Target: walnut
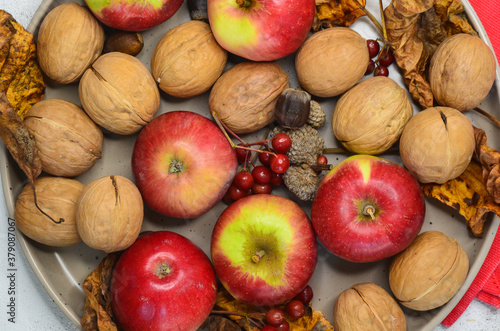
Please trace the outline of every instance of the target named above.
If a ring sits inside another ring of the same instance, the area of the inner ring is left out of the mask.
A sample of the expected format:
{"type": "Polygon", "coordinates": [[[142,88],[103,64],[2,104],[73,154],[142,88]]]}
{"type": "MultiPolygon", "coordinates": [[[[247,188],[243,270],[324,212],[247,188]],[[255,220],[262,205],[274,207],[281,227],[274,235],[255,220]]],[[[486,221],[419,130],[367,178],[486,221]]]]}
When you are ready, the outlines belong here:
{"type": "Polygon", "coordinates": [[[222,73],[227,61],[227,52],[216,41],[210,28],[209,24],[201,21],[191,20],[180,25],[168,31],[156,46],[151,59],[151,67],[152,73],[161,90],[175,97],[188,98],[204,93],[212,86],[222,73]]]}
{"type": "Polygon", "coordinates": [[[403,331],[406,330],[406,318],[401,308],[398,304],[388,292],[380,286],[373,283],[362,283],[354,285],[341,293],[336,299],[334,305],[334,329],[338,331],[347,330],[399,330],[403,331]]]}
{"type": "Polygon", "coordinates": [[[314,96],[323,97],[333,97],[342,94],[357,83],[365,74],[369,59],[368,49],[365,38],[352,29],[344,27],[332,27],[312,34],[302,45],[297,52],[295,59],[295,66],[298,80],[302,88],[314,96]]]}
{"type": "Polygon", "coordinates": [[[264,127],[274,121],[275,117],[275,108],[278,97],[289,85],[288,75],[283,70],[277,62],[242,62],[232,67],[221,75],[212,88],[209,98],[209,110],[216,113],[220,120],[234,132],[240,134],[254,132],[264,127]]]}
{"type": "Polygon", "coordinates": [[[40,209],[36,208],[34,193],[31,184],[27,184],[17,199],[14,214],[17,226],[22,233],[33,240],[42,244],[55,247],[63,247],[75,245],[82,241],[77,231],[75,213],[79,197],[84,188],[83,184],[74,179],[59,177],[40,177],[34,181],[37,203],[40,209]]]}
{"type": "Polygon", "coordinates": [[[460,111],[465,111],[478,106],[490,91],[495,80],[496,74],[496,63],[494,54],[485,42],[477,36],[464,33],[460,33],[451,36],[445,39],[438,47],[431,58],[429,68],[429,82],[434,96],[439,105],[455,108],[460,111]]]}
{"type": "Polygon", "coordinates": [[[86,70],[81,79],[79,86],[79,94],[82,107],[94,122],[104,128],[116,134],[129,135],[137,132],[154,118],[160,106],[160,94],[152,75],[144,64],[138,59],[130,55],[119,52],[111,52],[100,56],[90,68],[86,70]]]}
{"type": "Polygon", "coordinates": [[[92,248],[102,250],[108,253],[124,250],[132,245],[139,235],[142,226],[144,214],[144,207],[142,197],[136,185],[130,180],[121,176],[116,175],[102,177],[91,182],[84,189],[77,203],[76,216],[77,229],[84,243],[92,248]]]}
{"type": "Polygon", "coordinates": [[[43,20],[40,26],[37,41],[37,54],[39,63],[42,70],[46,75],[57,83],[62,84],[67,84],[75,82],[81,77],[84,72],[100,55],[103,49],[104,43],[104,30],[97,20],[87,8],[76,3],[68,3],[57,6],[48,13],[43,20]]]}
{"type": "Polygon", "coordinates": [[[423,311],[430,310],[442,306],[456,294],[464,282],[468,272],[469,264],[468,256],[456,239],[450,237],[439,231],[429,231],[419,234],[412,244],[394,258],[390,265],[389,272],[389,281],[392,292],[402,305],[414,310],[423,311]]]}
{"type": "Polygon", "coordinates": [[[346,149],[354,153],[376,155],[384,152],[399,140],[404,127],[413,115],[413,108],[405,89],[390,78],[382,76],[367,78],[342,95],[336,104],[332,119],[332,127],[335,136],[346,149]]]}
{"type": "Polygon", "coordinates": [[[101,156],[103,141],[103,134],[101,130],[88,116],[83,110],[75,104],[61,99],[45,99],[32,106],[24,118],[24,122],[30,133],[35,139],[42,165],[43,171],[56,176],[73,177],[84,173],[92,167],[101,156]]]}

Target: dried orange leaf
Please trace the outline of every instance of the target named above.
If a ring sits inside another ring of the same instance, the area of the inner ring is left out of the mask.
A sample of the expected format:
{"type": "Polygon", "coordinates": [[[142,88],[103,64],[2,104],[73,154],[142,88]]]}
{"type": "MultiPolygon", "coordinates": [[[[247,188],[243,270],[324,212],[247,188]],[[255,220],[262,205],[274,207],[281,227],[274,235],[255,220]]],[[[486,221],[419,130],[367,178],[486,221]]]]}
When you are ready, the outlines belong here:
{"type": "Polygon", "coordinates": [[[81,321],[81,327],[85,330],[113,331],[118,330],[113,318],[111,304],[111,299],[109,290],[109,286],[113,268],[118,258],[119,254],[117,253],[112,253],[105,256],[97,268],[88,275],[83,284],[83,288],[86,296],[84,312],[81,321]]]}
{"type": "Polygon", "coordinates": [[[488,192],[483,182],[482,172],[482,168],[480,164],[474,160],[472,160],[462,175],[443,184],[420,184],[425,195],[436,199],[456,210],[465,217],[468,228],[474,236],[481,237],[483,233],[484,224],[490,212],[495,212],[500,218],[500,205],[496,204],[492,197],[488,192]]]}
{"type": "Polygon", "coordinates": [[[412,97],[424,108],[433,107],[434,98],[428,81],[426,72],[430,58],[439,44],[448,36],[459,33],[476,34],[466,17],[462,4],[460,0],[394,0],[384,9],[384,14],[388,40],[393,49],[396,62],[403,72],[404,80],[412,97]]]}
{"type": "Polygon", "coordinates": [[[4,91],[0,91],[0,136],[9,151],[15,160],[26,175],[32,184],[41,172],[42,167],[35,141],[30,135],[20,116],[16,113],[10,104],[4,91]]]}
{"type": "Polygon", "coordinates": [[[14,109],[22,118],[32,105],[43,98],[45,90],[42,73],[36,60],[36,45],[32,34],[23,28],[11,15],[0,9],[0,91],[5,92],[10,103],[14,109]]]}
{"type": "Polygon", "coordinates": [[[330,1],[316,0],[316,16],[313,25],[313,30],[318,31],[322,29],[337,26],[342,26],[347,27],[354,23],[357,19],[365,14],[362,8],[364,8],[367,0],[328,0],[330,1]]]}
{"type": "Polygon", "coordinates": [[[476,146],[474,154],[474,158],[481,164],[483,181],[486,185],[486,189],[497,204],[500,204],[500,152],[487,146],[487,138],[484,130],[474,127],[476,146]]]}
{"type": "MultiPolygon", "coordinates": [[[[253,319],[262,322],[268,308],[249,305],[241,302],[232,297],[223,287],[217,294],[216,308],[226,312],[239,313],[237,314],[227,314],[227,316],[236,322],[245,330],[257,331],[260,329],[249,321],[253,319]]],[[[309,304],[306,308],[306,313],[303,317],[296,319],[287,319],[290,325],[290,330],[299,331],[332,331],[334,330],[333,326],[326,318],[323,313],[314,309],[309,304]]],[[[278,308],[285,309],[284,305],[278,308]]]]}

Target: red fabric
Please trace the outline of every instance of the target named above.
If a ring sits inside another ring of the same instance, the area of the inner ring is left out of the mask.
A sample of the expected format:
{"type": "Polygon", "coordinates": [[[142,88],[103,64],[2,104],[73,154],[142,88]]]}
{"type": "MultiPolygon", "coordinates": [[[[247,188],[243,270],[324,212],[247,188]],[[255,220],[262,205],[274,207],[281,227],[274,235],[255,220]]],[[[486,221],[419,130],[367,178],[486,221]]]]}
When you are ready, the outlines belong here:
{"type": "Polygon", "coordinates": [[[498,23],[498,18],[500,15],[500,2],[497,0],[469,0],[469,2],[472,6],[481,22],[489,38],[494,50],[497,57],[498,62],[500,63],[500,26],[498,23]]]}
{"type": "MultiPolygon", "coordinates": [[[[500,227],[495,238],[488,254],[476,277],[467,291],[458,304],[442,322],[442,324],[448,327],[452,325],[461,315],[467,308],[472,300],[476,298],[495,307],[500,309],[500,227]]],[[[500,64],[500,26],[497,19],[500,15],[500,1],[496,0],[469,0],[481,22],[489,38],[495,52],[498,61],[500,64]]]]}
{"type": "Polygon", "coordinates": [[[495,307],[500,308],[500,288],[499,284],[500,276],[500,230],[499,228],[485,260],[476,277],[465,294],[459,302],[446,318],[441,323],[449,328],[461,315],[467,308],[472,300],[476,297],[480,300],[485,302],[495,307]]]}

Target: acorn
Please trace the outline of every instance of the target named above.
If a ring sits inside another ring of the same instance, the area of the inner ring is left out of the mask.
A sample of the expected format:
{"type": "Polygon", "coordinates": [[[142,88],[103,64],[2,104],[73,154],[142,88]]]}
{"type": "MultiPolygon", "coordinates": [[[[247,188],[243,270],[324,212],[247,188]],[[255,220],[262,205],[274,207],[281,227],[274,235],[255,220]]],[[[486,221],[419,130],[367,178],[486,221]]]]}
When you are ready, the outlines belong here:
{"type": "Polygon", "coordinates": [[[144,45],[142,34],[138,32],[134,32],[122,31],[118,30],[111,33],[106,39],[104,44],[103,53],[116,52],[120,52],[134,56],[140,53],[144,45]]]}
{"type": "Polygon", "coordinates": [[[208,0],[188,0],[187,3],[190,16],[192,20],[199,20],[203,21],[208,22],[207,1],[208,0]]]}
{"type": "Polygon", "coordinates": [[[298,128],[305,124],[308,120],[311,106],[311,95],[305,91],[300,89],[286,88],[279,96],[276,103],[275,118],[277,122],[281,127],[289,129],[298,128]]]}

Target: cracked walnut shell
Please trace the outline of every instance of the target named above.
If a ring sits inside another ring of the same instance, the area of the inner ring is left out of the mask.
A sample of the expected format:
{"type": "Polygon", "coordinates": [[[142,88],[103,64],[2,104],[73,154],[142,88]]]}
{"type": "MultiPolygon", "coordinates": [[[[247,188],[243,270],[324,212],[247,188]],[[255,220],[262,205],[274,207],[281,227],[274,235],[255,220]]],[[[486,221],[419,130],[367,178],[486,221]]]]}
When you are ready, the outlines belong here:
{"type": "Polygon", "coordinates": [[[137,132],[153,119],[158,111],[160,104],[160,97],[159,90],[151,74],[145,65],[138,59],[130,55],[119,52],[111,52],[100,56],[89,69],[84,72],[79,84],[79,94],[82,107],[94,122],[104,128],[116,134],[129,135],[137,132]]]}
{"type": "Polygon", "coordinates": [[[468,272],[469,264],[468,256],[456,239],[450,237],[439,231],[427,231],[418,235],[414,242],[394,258],[390,265],[389,272],[389,281],[392,292],[402,305],[414,310],[421,311],[430,310],[442,306],[456,294],[464,282],[468,272]]]}
{"type": "Polygon", "coordinates": [[[84,173],[92,167],[100,159],[103,142],[103,134],[101,130],[88,116],[83,110],[75,104],[61,99],[45,99],[33,105],[25,116],[24,123],[35,139],[42,165],[42,170],[55,176],[74,177],[84,173]]]}
{"type": "Polygon", "coordinates": [[[76,221],[77,229],[84,243],[90,247],[95,249],[102,250],[108,253],[124,250],[132,245],[139,235],[142,226],[144,214],[144,207],[142,197],[137,187],[132,181],[125,177],[116,175],[100,177],[88,184],[84,189],[77,203],[76,216],[76,221]]]}

